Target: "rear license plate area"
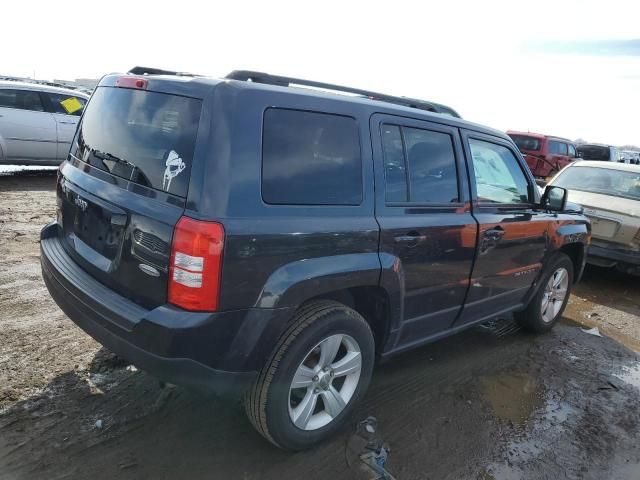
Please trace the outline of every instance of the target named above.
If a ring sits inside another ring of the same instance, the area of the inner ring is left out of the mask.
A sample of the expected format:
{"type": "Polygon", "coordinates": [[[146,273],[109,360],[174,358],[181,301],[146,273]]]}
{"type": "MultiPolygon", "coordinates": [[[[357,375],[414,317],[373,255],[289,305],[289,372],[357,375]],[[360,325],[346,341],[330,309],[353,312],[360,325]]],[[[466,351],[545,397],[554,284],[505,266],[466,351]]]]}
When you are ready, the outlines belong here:
{"type": "Polygon", "coordinates": [[[592,230],[592,234],[597,237],[601,237],[610,238],[614,237],[617,232],[620,225],[618,222],[612,220],[604,219],[596,217],[589,217],[591,224],[592,230]]]}
{"type": "Polygon", "coordinates": [[[81,240],[83,244],[109,260],[113,260],[117,257],[123,238],[126,216],[125,212],[116,207],[112,206],[88,193],[74,187],[70,187],[68,182],[62,187],[62,224],[65,235],[69,239],[72,246],[76,245],[76,239],[81,240]]]}

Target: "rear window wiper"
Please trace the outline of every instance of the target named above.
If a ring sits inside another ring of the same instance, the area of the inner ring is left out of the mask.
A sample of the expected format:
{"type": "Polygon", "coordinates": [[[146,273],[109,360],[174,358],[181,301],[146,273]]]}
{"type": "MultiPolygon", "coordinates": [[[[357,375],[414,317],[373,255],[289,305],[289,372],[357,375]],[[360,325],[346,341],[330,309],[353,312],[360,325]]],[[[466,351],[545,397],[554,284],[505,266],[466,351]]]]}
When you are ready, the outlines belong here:
{"type": "Polygon", "coordinates": [[[105,167],[107,167],[110,172],[112,171],[112,167],[110,167],[105,161],[110,161],[119,164],[125,165],[131,169],[129,180],[133,180],[134,173],[139,168],[132,163],[126,160],[116,156],[110,153],[97,150],[93,149],[92,153],[96,158],[100,159],[105,167]]]}
{"type": "Polygon", "coordinates": [[[92,149],[91,152],[93,156],[101,160],[103,164],[111,173],[112,169],[106,162],[110,161],[116,164],[124,165],[130,168],[131,172],[129,176],[129,180],[147,186],[151,186],[146,176],[142,172],[139,167],[128,161],[110,153],[92,149]]]}
{"type": "Polygon", "coordinates": [[[104,162],[105,160],[126,165],[134,169],[138,168],[133,164],[126,160],[116,156],[110,153],[97,150],[93,149],[92,154],[104,162]]]}

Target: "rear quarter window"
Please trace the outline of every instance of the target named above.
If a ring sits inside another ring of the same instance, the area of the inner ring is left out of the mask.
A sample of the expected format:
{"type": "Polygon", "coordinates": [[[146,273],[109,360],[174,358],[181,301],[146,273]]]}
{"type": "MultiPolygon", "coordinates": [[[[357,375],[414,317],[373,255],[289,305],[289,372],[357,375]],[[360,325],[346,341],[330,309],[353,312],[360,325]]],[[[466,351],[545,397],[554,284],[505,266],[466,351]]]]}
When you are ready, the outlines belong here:
{"type": "Polygon", "coordinates": [[[541,141],[537,138],[524,135],[510,135],[510,136],[520,151],[524,150],[537,151],[541,148],[541,141]]]}
{"type": "Polygon", "coordinates": [[[0,92],[0,107],[13,108],[23,110],[27,110],[40,112],[44,111],[44,109],[39,92],[32,90],[2,89],[0,92]]]}
{"type": "Polygon", "coordinates": [[[262,197],[265,202],[271,204],[310,205],[359,205],[362,200],[362,162],[358,127],[355,118],[339,115],[287,109],[271,108],[264,113],[262,164],[262,197]]]}

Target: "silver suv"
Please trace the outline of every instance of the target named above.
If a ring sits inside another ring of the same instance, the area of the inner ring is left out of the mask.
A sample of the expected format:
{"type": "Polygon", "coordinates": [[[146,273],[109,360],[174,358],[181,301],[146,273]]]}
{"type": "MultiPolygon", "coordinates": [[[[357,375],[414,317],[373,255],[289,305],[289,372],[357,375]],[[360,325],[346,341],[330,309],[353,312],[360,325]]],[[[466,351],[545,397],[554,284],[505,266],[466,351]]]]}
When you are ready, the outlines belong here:
{"type": "Polygon", "coordinates": [[[85,94],[74,90],[41,84],[6,80],[0,80],[0,164],[47,165],[59,165],[66,157],[82,111],[89,97],[85,94]]]}

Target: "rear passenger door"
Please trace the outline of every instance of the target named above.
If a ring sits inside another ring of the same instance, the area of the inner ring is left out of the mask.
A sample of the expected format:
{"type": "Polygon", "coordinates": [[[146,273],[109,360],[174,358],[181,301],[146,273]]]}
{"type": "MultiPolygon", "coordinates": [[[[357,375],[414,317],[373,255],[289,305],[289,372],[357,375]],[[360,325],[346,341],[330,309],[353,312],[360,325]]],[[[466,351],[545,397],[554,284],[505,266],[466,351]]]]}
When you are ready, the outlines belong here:
{"type": "Polygon", "coordinates": [[[473,214],[479,224],[478,248],[465,308],[458,323],[461,324],[492,317],[502,312],[510,311],[519,306],[541,270],[546,249],[548,224],[551,219],[547,213],[535,209],[536,198],[535,185],[513,144],[500,138],[463,130],[463,135],[468,161],[473,201],[473,214]]]}
{"type": "Polygon", "coordinates": [[[402,292],[400,321],[394,347],[399,348],[421,341],[449,327],[460,312],[466,294],[476,243],[477,225],[470,211],[468,187],[463,160],[463,153],[458,130],[449,126],[387,115],[377,114],[371,119],[376,187],[376,217],[381,229],[380,252],[384,275],[398,276],[402,292]]]}

